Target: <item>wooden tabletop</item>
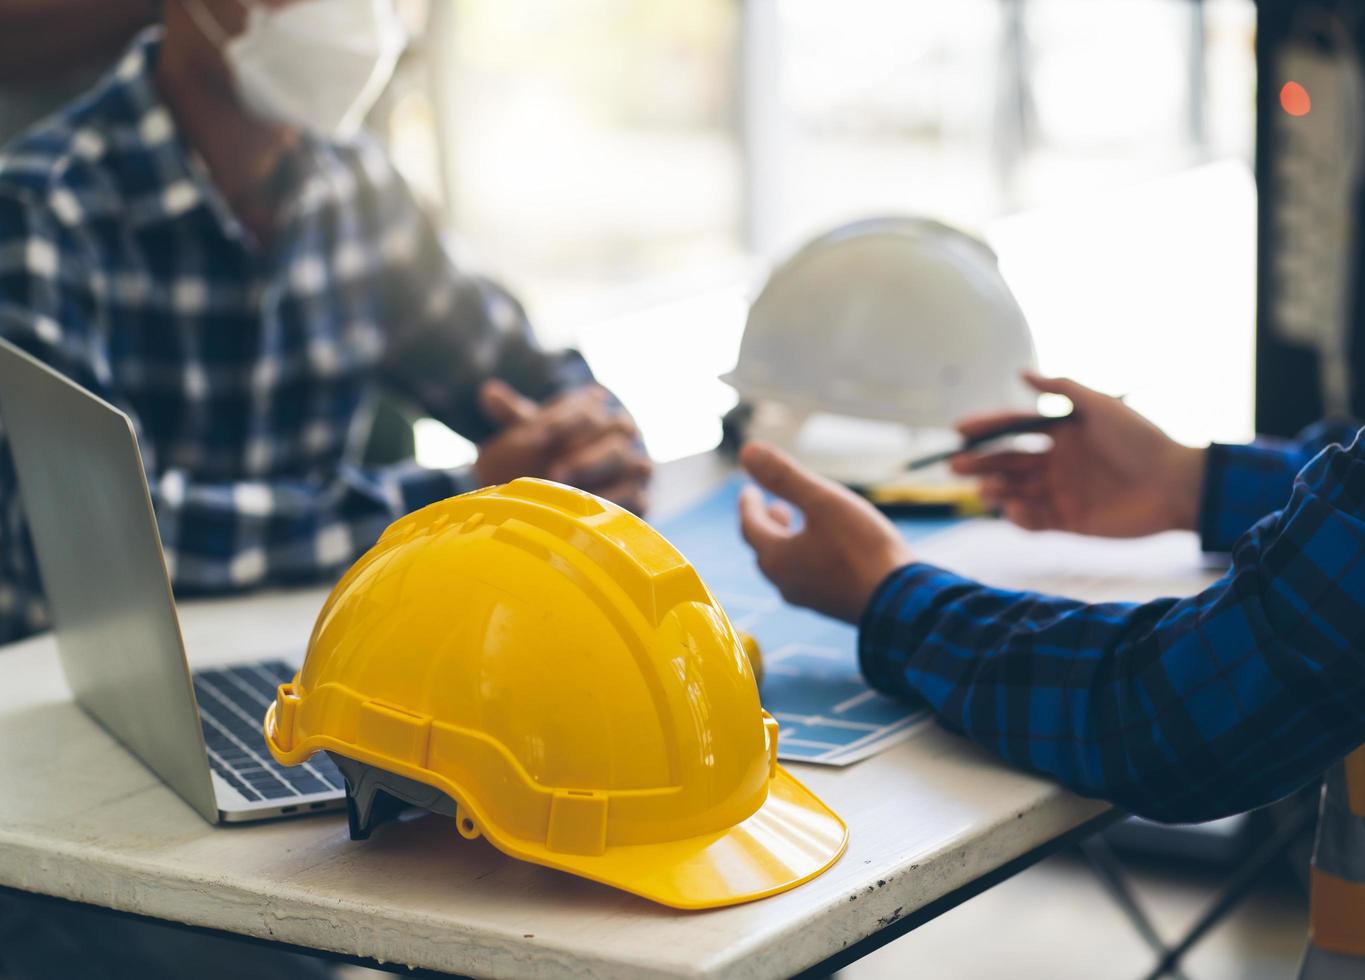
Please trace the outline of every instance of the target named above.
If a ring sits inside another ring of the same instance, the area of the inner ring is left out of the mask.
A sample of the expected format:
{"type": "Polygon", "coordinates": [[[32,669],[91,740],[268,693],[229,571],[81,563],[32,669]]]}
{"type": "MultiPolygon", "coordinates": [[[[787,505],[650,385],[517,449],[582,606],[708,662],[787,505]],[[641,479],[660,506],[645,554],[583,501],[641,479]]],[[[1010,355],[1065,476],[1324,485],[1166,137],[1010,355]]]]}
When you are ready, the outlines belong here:
{"type": "MultiPolygon", "coordinates": [[[[1106,805],[1072,796],[1048,782],[1010,770],[955,736],[931,726],[882,754],[844,769],[794,765],[797,775],[847,820],[849,850],[828,873],[783,895],[727,909],[684,914],[572,876],[507,858],[482,840],[465,841],[443,817],[423,816],[381,827],[368,842],[351,843],[343,816],[319,816],[237,827],[210,827],[70,700],[50,637],[39,637],[0,652],[0,885],[125,911],[332,952],[460,974],[494,977],[780,977],[817,964],[1101,815],[1106,805]]],[[[1192,537],[1172,536],[1135,543],[1080,543],[1059,535],[1045,548],[1031,548],[1039,539],[985,522],[924,545],[924,557],[1011,585],[1030,584],[1095,599],[1194,592],[1213,577],[1200,564],[1192,537]],[[1012,556],[993,563],[1004,545],[1012,556]]],[[[183,604],[182,620],[194,667],[278,655],[297,662],[324,593],[306,591],[183,604]]]]}

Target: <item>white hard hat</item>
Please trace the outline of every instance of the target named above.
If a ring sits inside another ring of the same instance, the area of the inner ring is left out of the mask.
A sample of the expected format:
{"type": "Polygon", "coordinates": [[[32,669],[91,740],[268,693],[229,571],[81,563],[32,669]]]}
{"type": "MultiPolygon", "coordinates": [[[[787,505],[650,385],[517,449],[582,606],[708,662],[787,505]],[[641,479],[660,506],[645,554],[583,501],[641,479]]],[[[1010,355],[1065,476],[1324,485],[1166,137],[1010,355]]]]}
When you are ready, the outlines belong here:
{"type": "Polygon", "coordinates": [[[913,428],[947,430],[964,414],[1003,408],[1035,409],[1037,399],[1020,380],[1020,371],[1035,366],[1035,354],[1026,318],[999,271],[994,253],[981,240],[931,220],[896,217],[858,221],[820,236],[778,267],[750,309],[736,369],[725,377],[747,403],[777,402],[801,414],[822,413],[885,421],[913,428]]]}

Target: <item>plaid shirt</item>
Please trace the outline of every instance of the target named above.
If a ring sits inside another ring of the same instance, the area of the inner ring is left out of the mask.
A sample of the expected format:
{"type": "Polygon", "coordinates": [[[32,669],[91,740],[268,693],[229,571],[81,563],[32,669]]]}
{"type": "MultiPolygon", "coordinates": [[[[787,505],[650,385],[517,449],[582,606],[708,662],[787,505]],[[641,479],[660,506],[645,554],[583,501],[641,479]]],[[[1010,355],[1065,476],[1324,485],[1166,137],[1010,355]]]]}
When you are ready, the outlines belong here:
{"type": "Polygon", "coordinates": [[[927,564],[912,564],[892,574],[878,589],[860,625],[860,658],[869,682],[883,691],[925,699],[946,723],[1015,764],[1050,776],[1077,793],[1109,799],[1139,814],[1170,821],[1198,821],[1236,813],[1271,802],[1303,785],[1365,739],[1365,434],[1306,456],[1346,430],[1323,426],[1296,443],[1210,448],[1202,522],[1205,547],[1234,553],[1225,577],[1197,596],[1138,604],[1096,604],[989,588],[927,564]]]}
{"type": "MultiPolygon", "coordinates": [[[[377,385],[400,391],[427,412],[476,440],[490,430],[475,406],[478,383],[497,374],[536,399],[591,378],[580,357],[544,353],[534,345],[521,308],[495,285],[457,272],[402,181],[373,141],[337,143],[306,138],[286,157],[272,185],[283,212],[271,247],[261,248],[227,208],[197,156],[184,143],[153,82],[160,33],[155,27],[136,40],[120,64],[89,94],[10,145],[0,160],[0,334],[129,413],[139,436],[169,570],[179,593],[332,578],[402,513],[474,486],[469,470],[431,471],[412,465],[365,469],[353,463],[358,424],[377,385]]],[[[45,609],[9,453],[0,430],[0,643],[42,627],[45,609]]]]}

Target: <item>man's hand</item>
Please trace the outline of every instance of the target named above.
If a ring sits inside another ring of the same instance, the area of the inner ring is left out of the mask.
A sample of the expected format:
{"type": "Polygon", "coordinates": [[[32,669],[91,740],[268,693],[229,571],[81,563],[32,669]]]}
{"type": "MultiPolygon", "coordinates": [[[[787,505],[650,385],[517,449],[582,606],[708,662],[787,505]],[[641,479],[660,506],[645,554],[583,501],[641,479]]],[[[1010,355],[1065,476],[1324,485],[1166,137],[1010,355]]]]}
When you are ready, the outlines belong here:
{"type": "MultiPolygon", "coordinates": [[[[1065,395],[1074,405],[1075,417],[1048,430],[1053,446],[1041,454],[1013,451],[961,454],[950,463],[955,473],[981,477],[981,494],[986,504],[999,508],[1009,520],[1029,530],[1057,529],[1098,536],[1135,537],[1172,529],[1196,529],[1205,460],[1205,451],[1182,446],[1122,402],[1065,379],[1049,379],[1027,373],[1024,378],[1038,391],[1065,395]]],[[[970,417],[959,422],[958,429],[967,438],[1019,418],[1019,413],[997,413],[970,417]]]]}
{"type": "Polygon", "coordinates": [[[523,476],[540,476],[593,492],[639,514],[647,509],[652,464],[643,451],[635,425],[626,412],[608,403],[606,392],[595,384],[571,391],[543,405],[531,401],[500,380],[490,380],[480,390],[480,407],[501,429],[481,445],[474,469],[481,484],[498,484],[523,476]]]}
{"type": "Polygon", "coordinates": [[[757,483],[782,500],[768,504],[757,487],[746,486],[740,496],[740,520],[742,535],[755,552],[760,570],[776,585],[786,601],[856,624],[876,588],[895,569],[914,560],[911,551],[894,526],[867,501],[843,487],[807,471],[786,454],[763,443],[750,443],[740,452],[740,462],[757,483]],[[787,501],[801,511],[805,523],[797,530],[794,511],[787,501]]]}

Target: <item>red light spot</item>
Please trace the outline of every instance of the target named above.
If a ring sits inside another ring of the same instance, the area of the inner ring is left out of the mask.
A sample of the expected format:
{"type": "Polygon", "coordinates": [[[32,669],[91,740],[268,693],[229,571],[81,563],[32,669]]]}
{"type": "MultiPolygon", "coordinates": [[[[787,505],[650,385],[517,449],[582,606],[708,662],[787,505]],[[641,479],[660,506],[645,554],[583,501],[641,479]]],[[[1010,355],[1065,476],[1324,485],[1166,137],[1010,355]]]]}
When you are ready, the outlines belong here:
{"type": "Polygon", "coordinates": [[[1311,99],[1306,89],[1299,83],[1292,81],[1287,81],[1280,91],[1280,103],[1285,112],[1294,117],[1300,117],[1308,115],[1312,106],[1311,99]]]}

